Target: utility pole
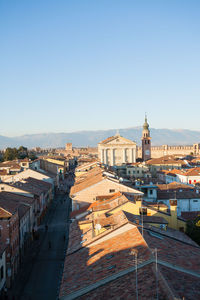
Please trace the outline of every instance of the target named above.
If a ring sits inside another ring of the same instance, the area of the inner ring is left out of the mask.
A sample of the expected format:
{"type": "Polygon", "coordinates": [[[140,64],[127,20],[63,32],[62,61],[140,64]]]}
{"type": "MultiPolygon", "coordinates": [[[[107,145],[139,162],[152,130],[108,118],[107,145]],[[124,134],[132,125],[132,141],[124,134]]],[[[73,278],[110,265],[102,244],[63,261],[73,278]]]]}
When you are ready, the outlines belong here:
{"type": "Polygon", "coordinates": [[[133,250],[132,249],[131,254],[135,256],[135,274],[136,278],[135,280],[136,290],[135,288],[136,292],[136,300],[138,300],[138,277],[137,262],[137,257],[138,251],[137,250],[133,250]]]}
{"type": "Polygon", "coordinates": [[[135,252],[135,264],[136,278],[136,300],[138,300],[138,282],[137,267],[137,252],[135,252]]]}
{"type": "Polygon", "coordinates": [[[155,252],[156,266],[156,299],[158,300],[159,299],[158,288],[158,271],[157,256],[157,248],[155,248],[155,252]]]}

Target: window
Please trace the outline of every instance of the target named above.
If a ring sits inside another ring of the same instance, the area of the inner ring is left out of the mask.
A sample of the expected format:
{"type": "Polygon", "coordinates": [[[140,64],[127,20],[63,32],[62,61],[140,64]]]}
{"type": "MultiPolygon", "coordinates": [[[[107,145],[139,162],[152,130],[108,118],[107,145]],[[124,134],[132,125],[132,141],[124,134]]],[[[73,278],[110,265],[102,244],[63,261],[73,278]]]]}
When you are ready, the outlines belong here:
{"type": "Polygon", "coordinates": [[[193,200],[193,202],[198,202],[198,200],[193,200]]]}
{"type": "Polygon", "coordinates": [[[153,190],[151,188],[149,191],[150,196],[151,195],[153,194],[153,190]]]}
{"type": "Polygon", "coordinates": [[[110,193],[114,193],[115,191],[115,189],[110,189],[109,191],[110,193]]]}

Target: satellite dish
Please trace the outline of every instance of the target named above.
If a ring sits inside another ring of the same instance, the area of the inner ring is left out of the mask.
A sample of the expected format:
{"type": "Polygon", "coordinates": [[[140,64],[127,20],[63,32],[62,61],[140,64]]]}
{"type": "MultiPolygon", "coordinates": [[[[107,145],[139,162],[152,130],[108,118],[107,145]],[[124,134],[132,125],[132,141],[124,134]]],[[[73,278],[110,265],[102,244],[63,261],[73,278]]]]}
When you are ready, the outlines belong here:
{"type": "Polygon", "coordinates": [[[95,227],[95,229],[99,231],[101,229],[101,225],[100,224],[96,224],[95,227]]]}

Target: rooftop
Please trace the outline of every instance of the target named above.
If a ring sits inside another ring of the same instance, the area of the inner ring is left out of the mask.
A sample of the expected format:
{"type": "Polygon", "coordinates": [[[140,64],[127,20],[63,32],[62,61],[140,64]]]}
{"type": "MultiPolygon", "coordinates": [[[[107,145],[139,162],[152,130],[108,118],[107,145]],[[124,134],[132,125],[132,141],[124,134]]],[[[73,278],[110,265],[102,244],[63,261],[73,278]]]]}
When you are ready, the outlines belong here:
{"type": "Polygon", "coordinates": [[[147,161],[146,164],[149,165],[177,165],[182,166],[187,164],[182,160],[175,158],[177,157],[171,156],[165,156],[158,158],[154,158],[147,161]]]}
{"type": "MultiPolygon", "coordinates": [[[[186,283],[187,288],[185,288],[185,278],[188,277],[190,283],[199,288],[200,276],[200,248],[193,242],[183,233],[171,230],[163,230],[147,225],[144,226],[143,237],[141,233],[141,226],[137,227],[131,221],[134,216],[121,212],[113,216],[113,222],[120,222],[115,228],[107,231],[94,238],[91,229],[79,230],[77,222],[72,224],[70,231],[70,236],[68,254],[65,261],[62,281],[60,291],[60,299],[74,299],[79,297],[79,299],[101,299],[102,294],[107,298],[111,297],[115,298],[120,296],[124,299],[132,299],[135,292],[134,280],[126,281],[131,278],[135,280],[135,253],[137,253],[139,296],[143,299],[154,299],[155,295],[155,271],[153,262],[155,262],[155,249],[157,249],[158,259],[159,280],[158,284],[159,288],[159,296],[164,297],[165,293],[175,295],[173,298],[191,294],[195,300],[195,291],[186,283]],[[79,247],[75,247],[75,239],[79,245],[79,247]],[[173,277],[173,271],[178,275],[173,277]]],[[[105,221],[102,216],[98,221],[103,225],[105,221]]]]}
{"type": "Polygon", "coordinates": [[[75,184],[76,185],[72,186],[70,194],[72,195],[95,184],[96,184],[101,181],[105,179],[102,175],[103,174],[99,173],[98,174],[90,176],[91,177],[88,177],[84,180],[79,182],[75,182],[75,184]]]}

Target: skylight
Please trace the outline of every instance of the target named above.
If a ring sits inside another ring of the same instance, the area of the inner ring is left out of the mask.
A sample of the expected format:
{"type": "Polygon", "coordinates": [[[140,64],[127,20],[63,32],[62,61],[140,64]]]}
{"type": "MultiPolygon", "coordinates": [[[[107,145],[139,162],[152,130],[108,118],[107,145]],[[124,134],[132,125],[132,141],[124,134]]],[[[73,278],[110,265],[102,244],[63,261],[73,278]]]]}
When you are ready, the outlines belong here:
{"type": "Polygon", "coordinates": [[[154,237],[161,239],[164,239],[164,237],[157,233],[150,231],[149,230],[149,234],[154,237]]]}

